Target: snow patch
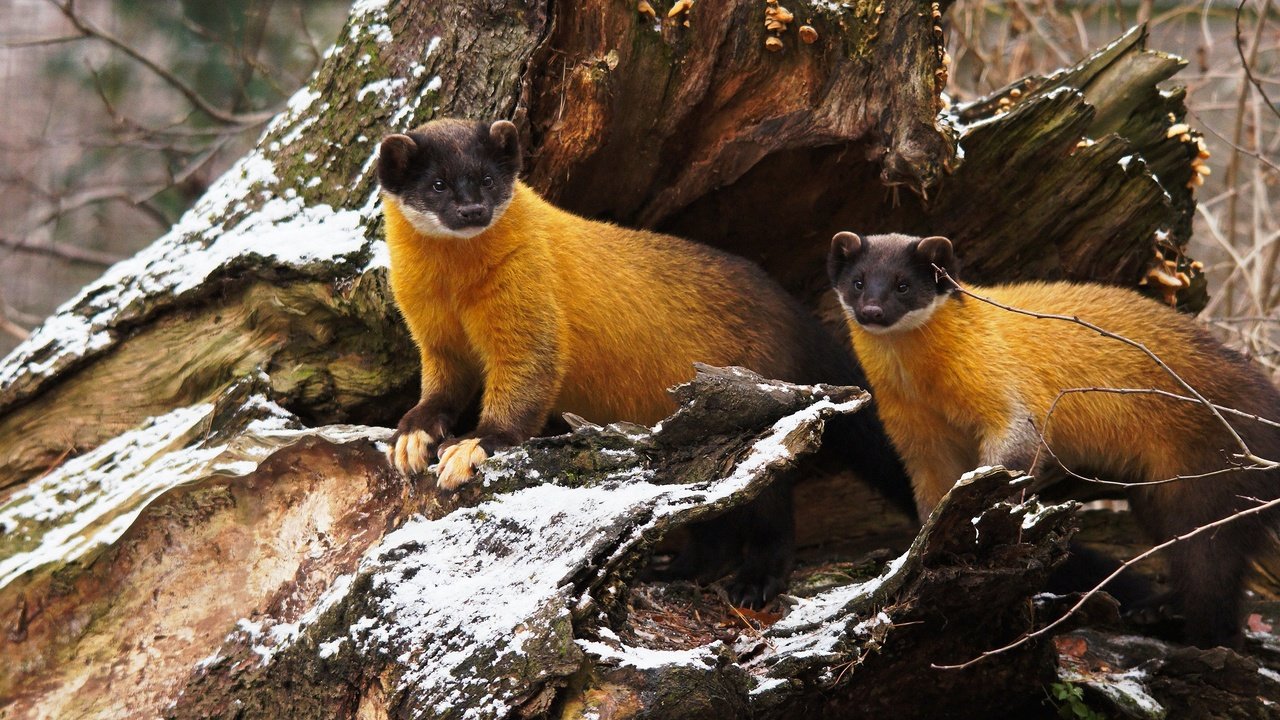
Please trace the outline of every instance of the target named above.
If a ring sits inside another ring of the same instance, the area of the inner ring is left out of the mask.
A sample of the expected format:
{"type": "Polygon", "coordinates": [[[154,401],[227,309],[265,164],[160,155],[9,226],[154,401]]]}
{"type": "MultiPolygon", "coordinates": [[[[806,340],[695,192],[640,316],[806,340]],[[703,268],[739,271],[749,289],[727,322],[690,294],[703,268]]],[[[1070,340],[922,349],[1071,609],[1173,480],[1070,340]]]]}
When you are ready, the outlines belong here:
{"type": "Polygon", "coordinates": [[[389,26],[382,23],[373,23],[367,26],[367,30],[373,37],[376,42],[383,45],[387,45],[393,42],[394,37],[389,26]]]}
{"type": "Polygon", "coordinates": [[[782,687],[790,685],[790,680],[783,678],[767,678],[759,681],[757,685],[750,690],[750,695],[755,696],[761,695],[782,687]]]}
{"type": "Polygon", "coordinates": [[[1043,505],[1038,502],[1031,503],[1029,500],[1028,503],[1024,503],[1016,508],[1025,512],[1021,525],[1022,530],[1030,530],[1040,523],[1044,518],[1057,510],[1057,506],[1049,505],[1043,505]]]}
{"type": "Polygon", "coordinates": [[[171,230],[146,249],[108,269],[103,276],[71,299],[0,363],[0,388],[6,388],[20,378],[42,379],[53,376],[64,366],[111,346],[115,324],[147,304],[147,299],[163,295],[174,299],[201,286],[211,276],[241,257],[250,255],[266,258],[281,266],[300,267],[317,262],[337,261],[367,250],[362,215],[354,210],[335,210],[328,205],[306,206],[302,199],[273,197],[229,230],[213,225],[227,214],[248,211],[244,201],[253,188],[277,183],[273,164],[256,151],[237,162],[171,230]]]}
{"type": "Polygon", "coordinates": [[[321,643],[318,647],[318,654],[321,659],[326,659],[338,653],[343,643],[348,639],[344,637],[339,637],[329,642],[321,643]]]}
{"type": "Polygon", "coordinates": [[[644,670],[654,670],[673,665],[689,667],[697,665],[711,670],[717,666],[718,650],[723,647],[723,643],[716,641],[704,646],[683,650],[663,650],[629,646],[619,642],[613,645],[591,640],[576,640],[577,644],[587,653],[605,661],[644,670]]]}
{"type": "MultiPolygon", "coordinates": [[[[263,632],[261,628],[267,621],[256,626],[257,631],[250,635],[251,641],[264,637],[270,639],[270,643],[254,643],[250,649],[260,656],[263,664],[267,663],[282,649],[289,646],[299,637],[302,628],[315,622],[326,611],[346,595],[354,578],[354,575],[346,574],[340,576],[333,581],[307,612],[293,622],[272,624],[263,632]]],[[[346,638],[340,637],[326,643],[322,643],[319,649],[321,658],[334,654],[346,638]],[[326,646],[333,650],[327,654],[324,652],[326,646]]],[[[241,623],[249,622],[242,619],[241,623]]]]}
{"type": "Polygon", "coordinates": [[[1066,682],[1082,683],[1106,696],[1122,708],[1131,708],[1137,711],[1139,717],[1166,717],[1168,710],[1148,693],[1142,681],[1147,678],[1147,674],[1138,668],[1124,672],[1085,675],[1068,671],[1059,673],[1059,677],[1066,682]]]}
{"type": "Polygon", "coordinates": [[[153,499],[198,469],[218,470],[216,459],[225,446],[186,449],[168,453],[169,448],[191,437],[213,410],[213,404],[202,404],[178,409],[145,422],[140,428],[121,434],[86,455],[76,457],[14,494],[0,510],[0,521],[7,543],[17,542],[18,551],[0,560],[0,587],[5,586],[24,573],[53,562],[68,562],[118,538],[153,499]]]}
{"type": "Polygon", "coordinates": [[[389,28],[385,24],[377,21],[387,19],[387,0],[357,0],[353,4],[350,14],[348,38],[353,42],[359,42],[363,30],[367,28],[377,41],[384,44],[391,41],[389,28]],[[380,28],[386,28],[387,39],[383,39],[380,28]],[[357,21],[358,17],[364,21],[357,21]]]}
{"type": "Polygon", "coordinates": [[[376,95],[385,100],[389,100],[402,91],[408,81],[402,78],[388,78],[369,83],[361,88],[357,93],[357,102],[363,102],[368,95],[376,95]]]}
{"type": "Polygon", "coordinates": [[[305,86],[294,93],[286,104],[285,110],[271,120],[263,133],[263,137],[270,135],[282,129],[290,123],[307,113],[313,103],[321,97],[320,93],[307,86],[305,86]]]}
{"type": "MultiPolygon", "coordinates": [[[[766,674],[761,683],[768,683],[767,673],[772,664],[783,658],[791,660],[808,659],[823,661],[838,657],[842,652],[841,646],[852,636],[866,637],[892,624],[889,616],[882,611],[871,617],[859,620],[853,615],[841,622],[836,622],[851,604],[864,602],[885,583],[903,571],[907,557],[906,552],[889,563],[878,577],[862,583],[831,589],[810,598],[801,599],[786,616],[769,628],[764,637],[770,650],[747,664],[766,674]]],[[[758,686],[754,693],[764,692],[778,685],[774,684],[767,687],[758,686]]]]}

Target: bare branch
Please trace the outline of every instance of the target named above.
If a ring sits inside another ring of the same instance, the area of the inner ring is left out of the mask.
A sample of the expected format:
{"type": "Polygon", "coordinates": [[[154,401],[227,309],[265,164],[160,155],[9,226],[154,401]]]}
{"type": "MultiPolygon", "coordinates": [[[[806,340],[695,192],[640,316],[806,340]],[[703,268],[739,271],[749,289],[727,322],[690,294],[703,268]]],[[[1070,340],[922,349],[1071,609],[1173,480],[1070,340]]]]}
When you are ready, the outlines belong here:
{"type": "Polygon", "coordinates": [[[83,35],[75,35],[47,38],[42,38],[20,41],[8,41],[0,44],[0,47],[8,49],[22,49],[36,47],[42,47],[54,45],[65,44],[85,39],[83,35]]]}
{"type": "Polygon", "coordinates": [[[1035,15],[1031,13],[1022,0],[1015,0],[1015,5],[1018,11],[1023,15],[1024,19],[1050,50],[1057,56],[1059,61],[1065,66],[1071,65],[1073,59],[1069,53],[1059,45],[1041,25],[1035,15]]]}
{"type": "MultiPolygon", "coordinates": [[[[1229,462],[1227,467],[1202,473],[1174,476],[1160,479],[1143,481],[1118,481],[1083,475],[1070,467],[1054,452],[1047,438],[1049,426],[1060,401],[1069,394],[1104,393],[1123,395],[1148,394],[1197,404],[1201,402],[1195,398],[1154,388],[1128,388],[1085,387],[1062,389],[1052,402],[1046,415],[1043,431],[1031,424],[1039,439],[1038,453],[1041,449],[1048,454],[1061,470],[1074,479],[1093,484],[1125,488],[1166,484],[1186,480],[1198,479],[1242,471],[1271,469],[1260,465],[1245,465],[1229,462]]],[[[1255,421],[1273,427],[1280,428],[1280,422],[1273,421],[1254,414],[1242,412],[1234,408],[1213,404],[1220,412],[1255,421]]],[[[1039,465],[1037,456],[1032,469],[1039,465]]]]}
{"type": "Polygon", "coordinates": [[[1078,612],[1094,596],[1126,570],[1134,565],[1171,546],[1243,518],[1259,514],[1280,506],[1280,497],[1201,526],[1156,545],[1122,563],[1117,569],[1088,591],[1070,608],[1054,621],[1037,630],[1025,634],[1014,641],[996,649],[985,651],[977,657],[963,663],[951,665],[932,665],[938,669],[961,669],[969,667],[987,658],[1006,652],[1045,635],[1078,612]]]}
{"type": "MultiPolygon", "coordinates": [[[[1122,388],[1089,387],[1085,388],[1072,388],[1063,390],[1059,393],[1059,397],[1074,393],[1103,393],[1127,395],[1134,394],[1147,394],[1190,403],[1200,404],[1202,402],[1196,398],[1154,388],[1122,388]]],[[[1223,413],[1250,420],[1279,429],[1280,429],[1280,422],[1275,421],[1252,413],[1247,413],[1234,408],[1215,404],[1211,405],[1223,413]]]]}
{"type": "Polygon", "coordinates": [[[1057,320],[1076,324],[1096,332],[1105,337],[1116,340],[1141,351],[1161,368],[1178,384],[1201,404],[1206,407],[1231,437],[1234,442],[1241,450],[1241,457],[1261,467],[1268,468],[1280,467],[1280,462],[1260,458],[1253,454],[1244,441],[1230,424],[1224,418],[1217,408],[1144,344],[1107,330],[1075,316],[1035,312],[1013,307],[976,294],[962,287],[943,269],[934,265],[939,278],[944,278],[956,285],[958,292],[1001,309],[1039,319],[1057,320]]]}
{"type": "Polygon", "coordinates": [[[170,186],[156,183],[146,188],[139,194],[133,195],[113,187],[93,188],[81,191],[69,197],[60,196],[52,193],[47,193],[56,206],[40,217],[29,226],[33,229],[49,224],[69,212],[91,205],[107,202],[119,202],[138,210],[150,218],[162,229],[168,229],[172,221],[147,201],[170,186]]]}
{"type": "Polygon", "coordinates": [[[1209,124],[1204,121],[1196,111],[1188,109],[1188,114],[1195,118],[1197,121],[1198,128],[1202,128],[1211,134],[1219,140],[1241,154],[1248,156],[1269,167],[1280,172],[1280,166],[1270,160],[1259,152],[1252,151],[1235,144],[1216,130],[1209,124]]]}
{"type": "Polygon", "coordinates": [[[21,341],[26,339],[29,334],[28,330],[18,325],[10,319],[10,307],[4,299],[2,291],[0,291],[0,332],[3,332],[21,341]]]}
{"type": "Polygon", "coordinates": [[[112,254],[52,241],[45,243],[37,244],[0,235],[0,246],[19,252],[54,257],[71,263],[87,265],[102,268],[109,267],[122,259],[112,254]]]}
{"type": "Polygon", "coordinates": [[[76,30],[86,37],[101,40],[141,64],[177,91],[195,107],[216,121],[229,125],[250,126],[263,123],[276,113],[271,111],[248,114],[237,114],[224,111],[214,106],[191,87],[167,69],[144,55],[124,41],[92,25],[77,13],[72,2],[58,2],[58,0],[47,0],[53,5],[58,8],[76,30]]]}
{"type": "Polygon", "coordinates": [[[1262,6],[1258,12],[1258,24],[1255,31],[1249,59],[1245,55],[1241,34],[1240,20],[1246,0],[1240,0],[1235,12],[1235,46],[1241,61],[1244,72],[1248,80],[1259,93],[1264,100],[1267,107],[1280,118],[1280,108],[1271,100],[1262,84],[1253,74],[1252,65],[1256,62],[1258,49],[1265,24],[1266,17],[1270,9],[1270,0],[1262,0],[1262,6]]]}

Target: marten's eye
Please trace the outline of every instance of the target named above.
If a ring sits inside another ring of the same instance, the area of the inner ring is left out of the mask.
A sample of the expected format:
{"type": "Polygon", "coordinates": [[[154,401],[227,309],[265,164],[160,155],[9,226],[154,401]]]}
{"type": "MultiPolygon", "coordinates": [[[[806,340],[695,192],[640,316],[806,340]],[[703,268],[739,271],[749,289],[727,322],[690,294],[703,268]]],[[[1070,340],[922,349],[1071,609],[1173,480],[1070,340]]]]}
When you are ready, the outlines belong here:
{"type": "Polygon", "coordinates": [[[864,283],[862,279],[854,280],[853,285],[854,289],[860,291],[864,289],[864,283]]]}
{"type": "Polygon", "coordinates": [[[445,181],[438,179],[432,183],[431,187],[434,192],[441,193],[445,191],[447,187],[445,181]]]}
{"type": "Polygon", "coordinates": [[[900,282],[897,287],[897,292],[901,294],[905,294],[909,289],[909,284],[906,282],[900,282]]]}
{"type": "Polygon", "coordinates": [[[485,188],[491,188],[494,184],[494,179],[490,176],[484,176],[481,181],[481,186],[485,188]]]}

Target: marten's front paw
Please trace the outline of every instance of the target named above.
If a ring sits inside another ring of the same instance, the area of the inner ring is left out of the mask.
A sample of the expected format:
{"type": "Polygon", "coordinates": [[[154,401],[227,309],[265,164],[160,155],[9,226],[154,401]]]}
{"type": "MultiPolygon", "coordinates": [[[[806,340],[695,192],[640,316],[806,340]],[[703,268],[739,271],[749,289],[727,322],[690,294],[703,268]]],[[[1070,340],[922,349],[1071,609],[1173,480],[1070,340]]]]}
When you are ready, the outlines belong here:
{"type": "Polygon", "coordinates": [[[478,465],[488,458],[488,452],[482,447],[480,439],[466,439],[449,446],[440,453],[437,485],[442,489],[451,491],[471,480],[478,465]]]}
{"type": "Polygon", "coordinates": [[[399,434],[393,439],[394,443],[388,450],[388,459],[401,474],[408,475],[422,472],[427,466],[434,449],[440,440],[422,430],[415,430],[404,434],[399,434]]]}
{"type": "Polygon", "coordinates": [[[451,418],[444,414],[432,411],[423,402],[404,415],[400,422],[396,432],[391,439],[387,453],[389,462],[400,472],[405,475],[422,472],[426,469],[439,443],[448,436],[451,418]]]}

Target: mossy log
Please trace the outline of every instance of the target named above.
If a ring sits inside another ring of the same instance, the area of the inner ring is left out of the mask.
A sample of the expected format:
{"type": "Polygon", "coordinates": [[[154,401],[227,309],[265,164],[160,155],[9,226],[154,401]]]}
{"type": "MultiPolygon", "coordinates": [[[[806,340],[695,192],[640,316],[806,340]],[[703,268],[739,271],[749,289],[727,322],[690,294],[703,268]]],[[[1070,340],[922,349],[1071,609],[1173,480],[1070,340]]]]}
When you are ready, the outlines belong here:
{"type": "MultiPolygon", "coordinates": [[[[1038,702],[1053,671],[1050,644],[1032,644],[968,671],[933,671],[930,664],[962,660],[1032,627],[1032,597],[1065,542],[1065,509],[1006,503],[1008,475],[978,473],[917,538],[913,521],[848,474],[809,469],[798,493],[800,541],[852,560],[873,549],[912,547],[874,586],[830,582],[773,625],[748,618],[741,632],[677,649],[639,641],[636,572],[679,526],[745,501],[776,474],[770,464],[737,473],[782,421],[799,423],[776,460],[796,464],[819,446],[825,414],[855,411],[861,396],[847,390],[788,388],[709,371],[681,392],[687,407],[657,429],[585,427],[568,436],[535,440],[489,464],[486,485],[451,498],[393,476],[376,445],[416,398],[416,354],[389,299],[372,164],[380,136],[444,116],[515,118],[527,142],[527,181],[559,204],[587,215],[688,236],[750,257],[831,320],[822,260],[835,230],[949,233],[974,280],[1069,276],[1137,286],[1162,253],[1180,263],[1192,209],[1193,133],[1168,133],[1183,116],[1180,92],[1156,90],[1181,61],[1145,50],[1141,28],[1064,72],[1028,81],[969,107],[945,108],[946,70],[938,5],[902,0],[791,5],[795,21],[779,34],[764,31],[765,2],[697,3],[671,16],[664,0],[648,15],[630,3],[359,2],[323,66],[240,162],[166,235],[86,288],[0,365],[0,651],[11,660],[0,675],[0,716],[273,715],[286,706],[294,717],[585,715],[675,717],[914,711],[945,701],[973,712],[1038,702]],[[529,612],[500,626],[422,625],[418,636],[379,635],[409,611],[439,623],[519,598],[529,612]],[[721,397],[735,419],[693,411],[697,398],[721,397]],[[456,686],[419,674],[424,663],[452,667],[456,686]],[[521,561],[498,578],[481,572],[498,557],[521,561]],[[929,694],[902,681],[932,672],[929,694]],[[431,584],[450,578],[456,594],[431,594],[431,584]],[[817,42],[800,42],[799,26],[812,27],[817,42]]],[[[1203,299],[1202,283],[1177,296],[1188,307],[1203,299]]]]}

